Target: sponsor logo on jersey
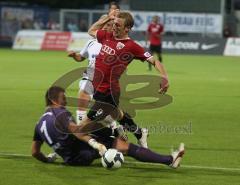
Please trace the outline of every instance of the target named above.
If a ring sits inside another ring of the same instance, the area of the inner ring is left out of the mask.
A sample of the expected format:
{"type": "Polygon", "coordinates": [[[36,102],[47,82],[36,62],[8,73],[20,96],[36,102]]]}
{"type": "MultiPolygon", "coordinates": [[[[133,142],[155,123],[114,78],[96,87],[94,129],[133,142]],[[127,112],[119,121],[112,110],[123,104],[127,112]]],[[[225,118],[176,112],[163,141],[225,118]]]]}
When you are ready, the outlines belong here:
{"type": "Polygon", "coordinates": [[[152,56],[149,52],[145,52],[144,55],[144,56],[148,58],[152,56]]]}
{"type": "Polygon", "coordinates": [[[158,27],[154,27],[153,29],[152,27],[152,32],[158,32],[159,27],[158,29],[158,27]]]}
{"type": "Polygon", "coordinates": [[[106,45],[103,45],[101,50],[109,55],[115,55],[116,51],[112,48],[106,45]]]}
{"type": "Polygon", "coordinates": [[[116,47],[118,50],[122,49],[125,45],[123,43],[119,42],[118,42],[116,47]]]}

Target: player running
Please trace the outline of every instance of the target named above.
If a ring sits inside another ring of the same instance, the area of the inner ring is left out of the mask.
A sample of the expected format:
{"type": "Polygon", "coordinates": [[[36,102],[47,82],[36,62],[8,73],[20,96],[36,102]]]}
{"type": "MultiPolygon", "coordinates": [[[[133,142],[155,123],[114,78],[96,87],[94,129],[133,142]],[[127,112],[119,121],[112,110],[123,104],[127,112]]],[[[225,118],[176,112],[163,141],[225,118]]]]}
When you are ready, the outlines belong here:
{"type": "Polygon", "coordinates": [[[54,162],[56,159],[56,154],[49,156],[44,155],[41,150],[42,144],[45,142],[63,159],[65,164],[78,166],[83,165],[90,165],[93,161],[101,156],[106,152],[106,148],[114,148],[126,155],[134,158],[139,161],[165,164],[173,168],[179,167],[180,162],[184,154],[184,144],[180,144],[179,149],[170,155],[163,155],[155,153],[148,149],[129,143],[118,138],[113,138],[108,135],[95,132],[93,136],[85,135],[84,137],[77,132],[80,126],[76,124],[70,112],[65,107],[67,103],[64,89],[54,86],[46,92],[45,98],[47,109],[40,119],[38,123],[35,127],[34,135],[32,145],[32,156],[38,160],[43,162],[50,163],[54,162]]]}
{"type": "MultiPolygon", "coordinates": [[[[77,62],[81,62],[82,61],[86,58],[88,58],[89,63],[87,68],[83,75],[83,77],[79,84],[78,109],[77,111],[77,124],[81,124],[80,123],[86,116],[87,112],[86,108],[87,108],[90,100],[91,100],[94,93],[94,88],[92,83],[95,69],[95,62],[96,58],[100,52],[102,46],[103,45],[96,40],[98,39],[90,39],[85,45],[83,49],[82,49],[80,53],[77,53],[73,51],[70,51],[68,55],[69,57],[73,57],[77,62]]],[[[124,124],[122,127],[122,125],[116,126],[116,123],[117,124],[115,120],[111,119],[112,121],[110,125],[114,130],[115,133],[121,135],[126,141],[127,137],[125,133],[123,126],[129,128],[128,131],[133,132],[138,141],[138,144],[143,147],[148,148],[147,142],[148,134],[148,129],[139,127],[133,122],[134,121],[125,123],[126,122],[120,122],[120,124],[124,124]]],[[[109,33],[113,32],[112,31],[113,25],[113,20],[109,20],[109,21],[105,23],[101,29],[109,33]]],[[[100,18],[103,19],[107,17],[107,15],[105,15],[100,18]]]]}
{"type": "MultiPolygon", "coordinates": [[[[162,50],[162,43],[161,45],[162,38],[161,38],[164,32],[164,26],[160,23],[159,22],[159,17],[157,16],[153,16],[152,21],[149,25],[147,31],[147,39],[148,39],[150,43],[150,47],[149,48],[150,52],[154,55],[156,54],[158,58],[158,60],[162,62],[162,54],[161,56],[162,50]]],[[[152,66],[149,62],[149,70],[152,70],[152,66]]]]}
{"type": "Polygon", "coordinates": [[[130,125],[135,124],[132,118],[126,113],[118,109],[119,100],[120,94],[120,89],[119,80],[122,74],[133,59],[137,59],[151,63],[160,72],[161,80],[160,88],[159,93],[165,93],[169,87],[168,82],[168,78],[167,73],[164,68],[162,64],[157,60],[149,53],[144,51],[144,49],[128,37],[128,34],[132,27],[134,23],[132,15],[128,12],[124,12],[112,11],[108,17],[101,19],[91,26],[89,30],[90,35],[97,38],[98,42],[103,45],[99,54],[96,59],[95,65],[95,69],[93,81],[93,85],[95,90],[94,98],[96,102],[88,113],[86,119],[82,122],[80,131],[84,134],[84,130],[89,132],[92,130],[87,128],[94,128],[94,123],[97,119],[97,121],[102,120],[109,115],[120,122],[123,126],[125,124],[130,125]],[[114,18],[113,32],[109,33],[101,29],[105,23],[114,18]]]}

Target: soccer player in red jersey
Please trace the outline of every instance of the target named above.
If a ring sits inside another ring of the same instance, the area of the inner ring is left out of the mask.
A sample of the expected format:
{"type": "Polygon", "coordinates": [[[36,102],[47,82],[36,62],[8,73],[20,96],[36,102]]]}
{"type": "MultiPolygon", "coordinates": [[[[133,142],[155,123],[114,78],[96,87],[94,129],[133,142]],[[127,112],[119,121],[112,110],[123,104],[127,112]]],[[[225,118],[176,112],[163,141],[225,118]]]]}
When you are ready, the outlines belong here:
{"type": "MultiPolygon", "coordinates": [[[[159,22],[159,18],[158,16],[154,16],[152,19],[152,21],[149,25],[147,31],[147,37],[150,43],[150,47],[149,48],[150,52],[154,55],[156,54],[158,58],[158,60],[162,62],[162,57],[161,55],[162,51],[162,47],[161,43],[162,39],[161,37],[164,31],[164,26],[160,23],[159,22]]],[[[152,66],[149,62],[149,70],[152,70],[152,66]]]]}
{"type": "Polygon", "coordinates": [[[99,128],[98,122],[104,119],[115,119],[119,121],[121,125],[136,125],[133,120],[129,115],[118,109],[120,90],[119,80],[122,74],[130,63],[135,59],[137,59],[151,63],[160,73],[160,77],[159,81],[161,81],[159,93],[165,93],[169,86],[167,73],[162,64],[149,53],[145,52],[143,48],[131,39],[129,38],[128,34],[133,26],[134,22],[132,15],[127,12],[119,12],[118,10],[114,10],[106,17],[99,20],[94,24],[93,24],[89,30],[90,35],[97,38],[98,42],[103,45],[99,54],[96,59],[93,83],[95,91],[94,98],[96,101],[90,110],[85,120],[83,120],[79,130],[83,134],[91,132],[95,127],[99,128]],[[114,19],[113,32],[109,33],[101,29],[103,25],[111,19],[114,19]]]}

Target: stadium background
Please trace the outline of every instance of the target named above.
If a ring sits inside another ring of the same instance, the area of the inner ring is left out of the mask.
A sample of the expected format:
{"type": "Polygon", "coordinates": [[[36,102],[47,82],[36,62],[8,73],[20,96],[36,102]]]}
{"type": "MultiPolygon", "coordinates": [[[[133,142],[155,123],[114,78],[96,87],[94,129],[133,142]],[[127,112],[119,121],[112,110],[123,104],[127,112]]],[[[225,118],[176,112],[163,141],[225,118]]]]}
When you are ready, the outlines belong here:
{"type": "MultiPolygon", "coordinates": [[[[239,73],[240,65],[239,61],[240,45],[240,4],[239,0],[214,0],[210,1],[184,0],[155,0],[127,0],[119,1],[121,8],[136,12],[140,11],[145,13],[139,13],[140,18],[151,13],[175,13],[179,15],[186,13],[201,14],[214,14],[221,17],[221,31],[213,34],[205,29],[196,33],[167,31],[163,37],[165,47],[163,51],[164,64],[168,70],[171,86],[169,93],[174,99],[173,103],[160,109],[138,110],[135,119],[140,125],[149,126],[156,129],[150,134],[149,145],[153,150],[167,153],[172,146],[176,146],[181,140],[187,144],[187,153],[183,162],[182,168],[176,171],[160,166],[150,164],[144,165],[127,158],[128,162],[120,170],[111,172],[103,169],[97,160],[92,167],[82,168],[63,167],[60,162],[55,165],[42,164],[30,158],[30,147],[34,125],[44,110],[43,96],[47,88],[57,79],[67,72],[79,67],[79,64],[66,57],[66,51],[30,51],[25,49],[17,50],[11,50],[17,31],[33,31],[53,32],[60,31],[85,32],[90,24],[97,19],[103,13],[107,11],[109,1],[96,1],[92,0],[84,1],[43,1],[15,1],[0,2],[1,19],[0,24],[0,77],[1,81],[0,94],[1,98],[0,137],[0,184],[77,184],[81,183],[88,184],[214,184],[239,184],[240,171],[239,164],[240,160],[239,135],[239,92],[239,73]],[[204,45],[214,45],[218,46],[207,51],[200,48],[204,45]],[[234,57],[222,55],[234,55],[234,57]]],[[[131,65],[128,71],[129,75],[141,74],[156,75],[156,71],[148,72],[146,64],[136,63],[131,65]]],[[[134,30],[132,36],[140,42],[144,40],[144,30],[134,30]]],[[[77,81],[67,91],[68,95],[76,96],[78,89],[77,81]]],[[[150,99],[142,98],[134,102],[140,103],[148,102],[150,99]]],[[[131,141],[135,142],[134,138],[130,137],[131,141]]],[[[46,153],[51,151],[46,147],[46,153]]],[[[74,108],[70,109],[74,112],[74,108]]]]}

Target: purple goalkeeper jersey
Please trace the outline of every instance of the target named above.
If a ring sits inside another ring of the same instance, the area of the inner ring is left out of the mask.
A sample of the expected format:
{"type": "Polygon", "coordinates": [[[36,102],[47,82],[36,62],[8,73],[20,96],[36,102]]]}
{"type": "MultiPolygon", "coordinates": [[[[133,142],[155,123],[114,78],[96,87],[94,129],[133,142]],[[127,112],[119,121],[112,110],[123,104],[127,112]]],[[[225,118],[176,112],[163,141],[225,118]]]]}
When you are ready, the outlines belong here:
{"type": "Polygon", "coordinates": [[[35,130],[33,140],[36,141],[45,142],[51,147],[52,147],[55,152],[63,158],[65,162],[67,162],[73,158],[75,157],[76,151],[80,150],[83,143],[79,140],[72,134],[71,135],[68,131],[68,126],[70,122],[74,122],[74,119],[69,111],[68,112],[65,108],[61,107],[62,108],[48,108],[44,114],[43,114],[35,128],[35,130]]]}

